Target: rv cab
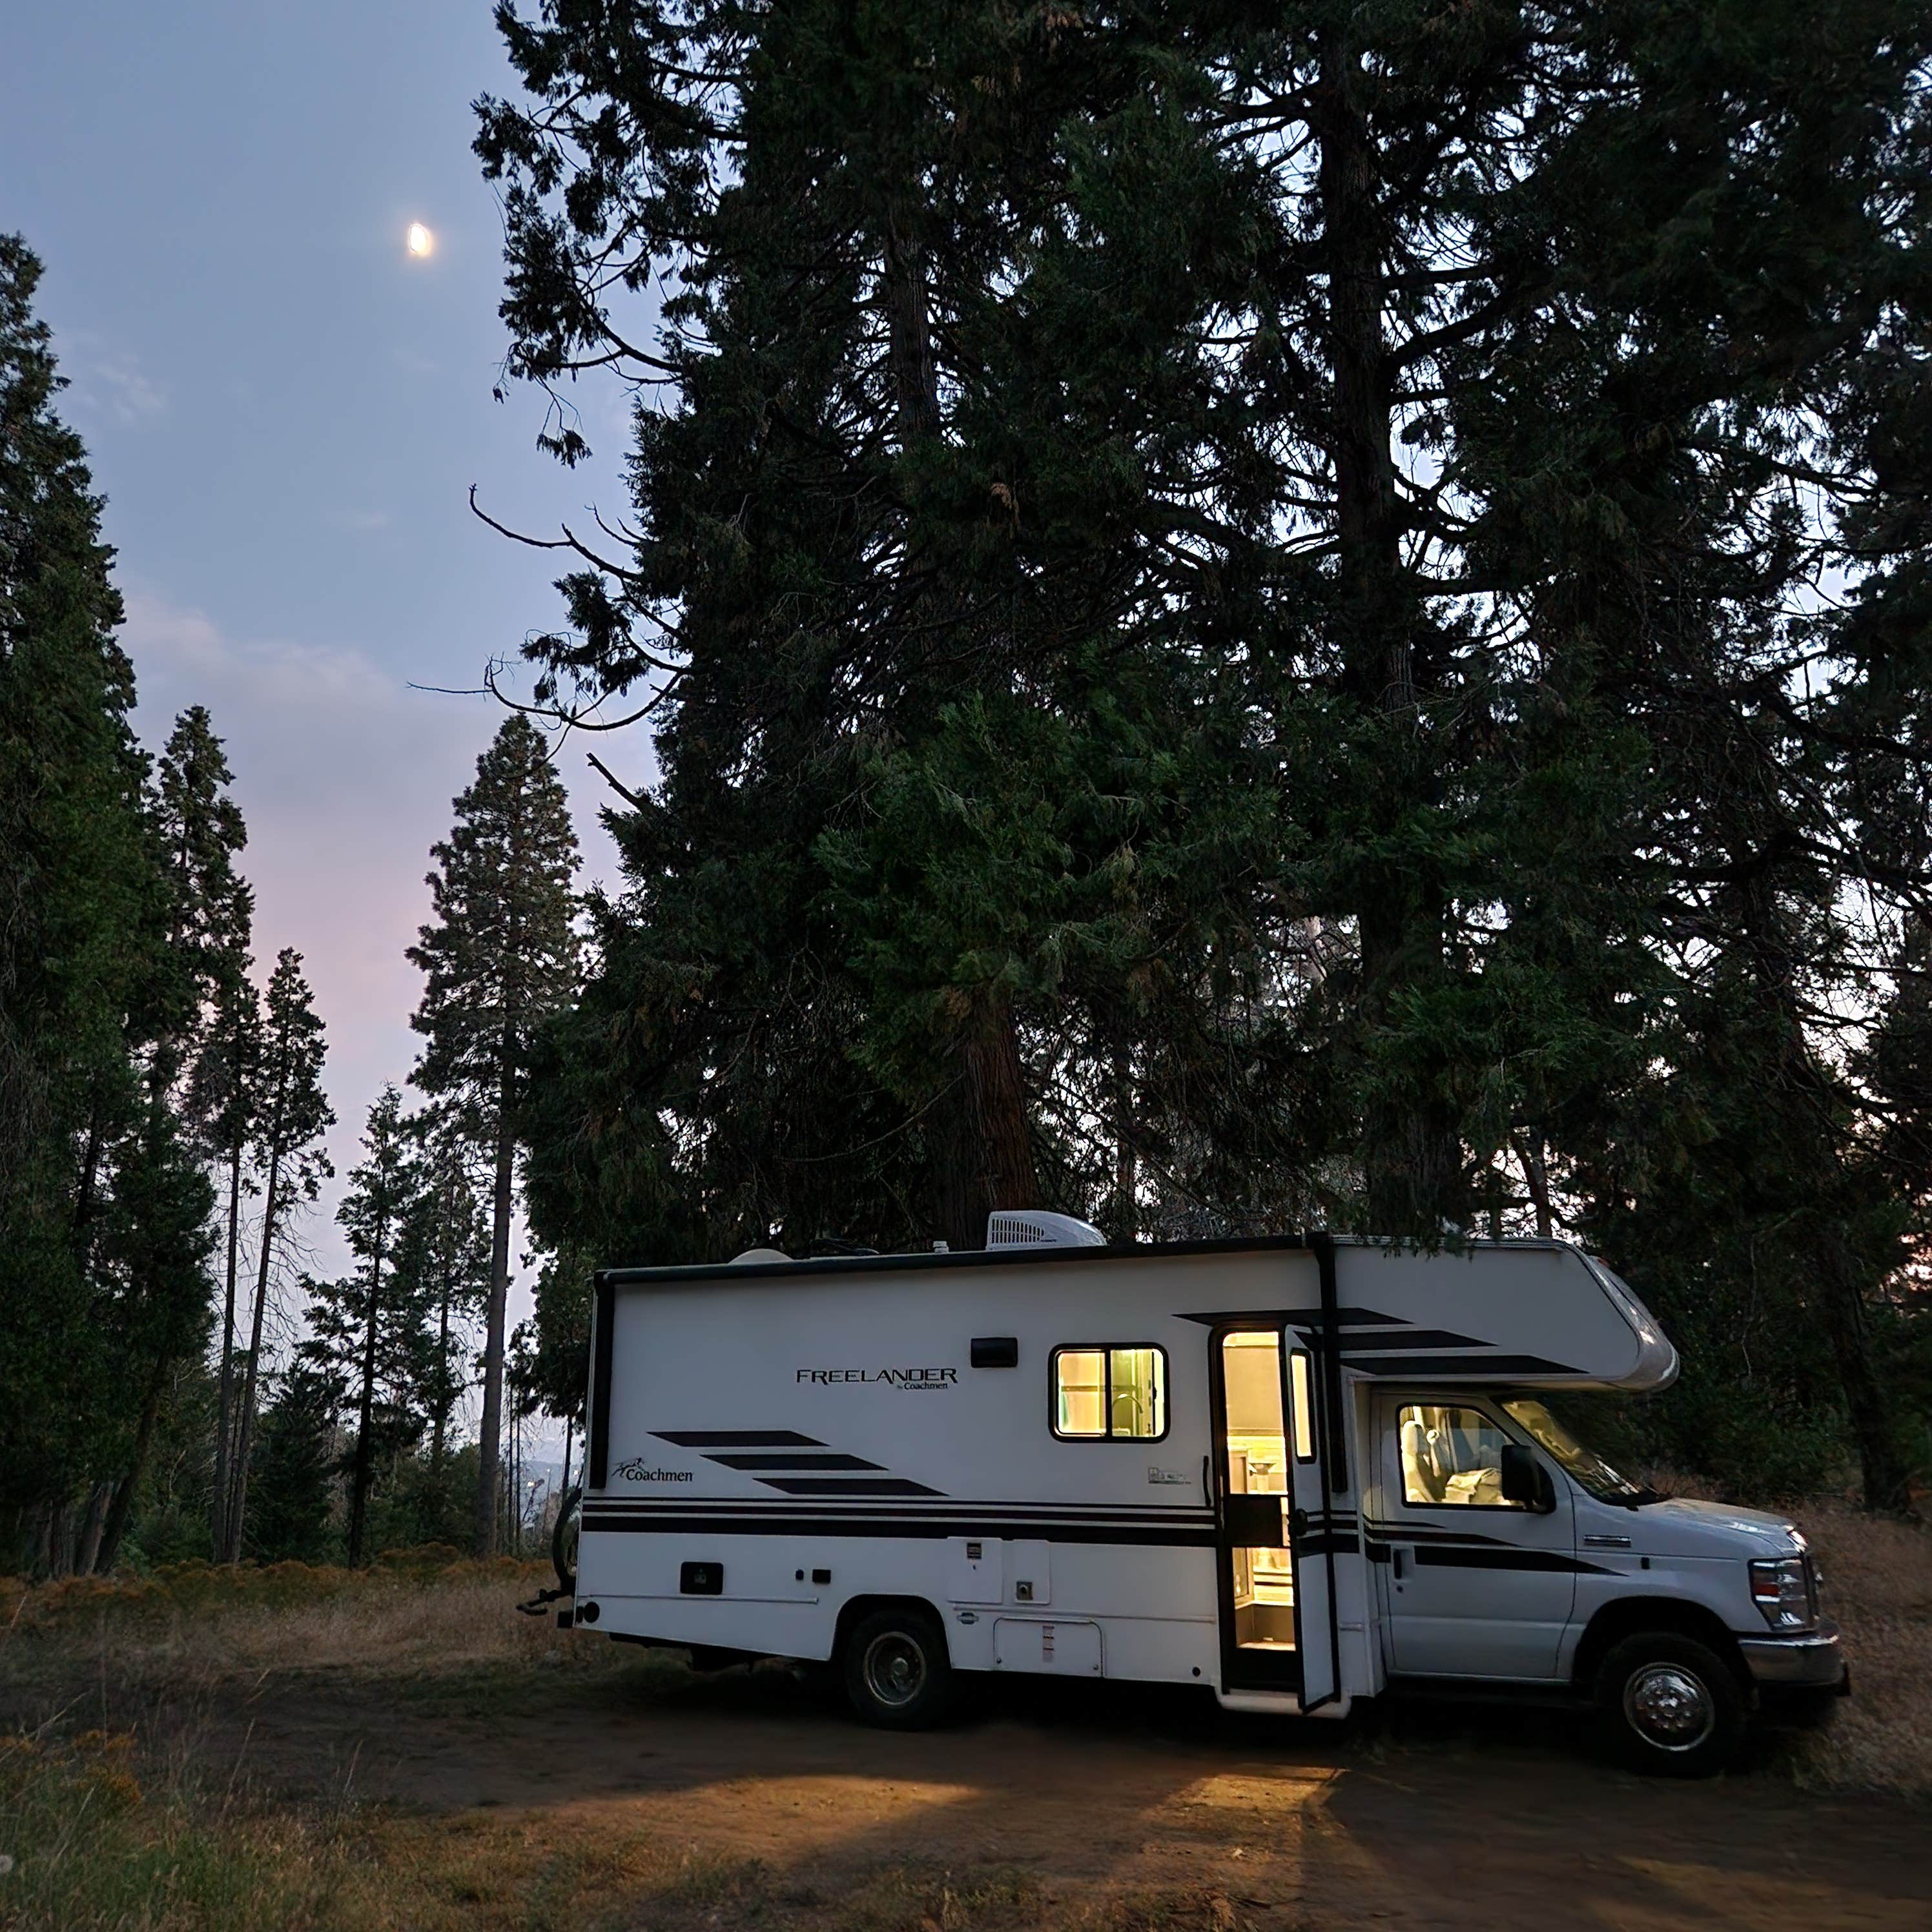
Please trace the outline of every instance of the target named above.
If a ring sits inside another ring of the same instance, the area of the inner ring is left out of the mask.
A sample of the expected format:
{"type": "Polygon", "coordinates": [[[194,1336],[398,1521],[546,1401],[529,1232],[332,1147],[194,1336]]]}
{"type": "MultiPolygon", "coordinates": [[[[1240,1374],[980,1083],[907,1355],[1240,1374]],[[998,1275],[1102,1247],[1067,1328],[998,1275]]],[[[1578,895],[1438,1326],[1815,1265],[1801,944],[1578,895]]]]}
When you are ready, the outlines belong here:
{"type": "Polygon", "coordinates": [[[860,1716],[889,1726],[935,1722],[961,1677],[978,1672],[1196,1684],[1229,1708],[1294,1716],[1344,1716],[1356,1698],[1441,1689],[1592,1704],[1630,1762],[1687,1775],[1726,1762],[1760,1702],[1840,1690],[1846,1677],[1804,1538],[1779,1516],[1658,1497],[1630,1484],[1570,1433],[1550,1404],[1564,1389],[1661,1389],[1676,1376],[1676,1354],[1633,1292],[1598,1261],[1558,1241],[1489,1242],[1437,1253],[1323,1235],[1115,1248],[1066,1216],[995,1215],[984,1251],[794,1260],[764,1250],[718,1267],[605,1270],[597,1277],[586,1474],[570,1622],[629,1641],[687,1648],[702,1666],[772,1655],[836,1664],[860,1716]]]}

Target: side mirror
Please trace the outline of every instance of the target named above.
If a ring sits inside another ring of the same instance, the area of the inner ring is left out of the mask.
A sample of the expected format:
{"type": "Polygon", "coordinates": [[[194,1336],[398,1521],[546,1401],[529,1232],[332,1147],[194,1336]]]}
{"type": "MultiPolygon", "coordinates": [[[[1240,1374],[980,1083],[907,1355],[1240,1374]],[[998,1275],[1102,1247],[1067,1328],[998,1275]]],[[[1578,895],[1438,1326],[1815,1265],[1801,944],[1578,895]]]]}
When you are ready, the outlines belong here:
{"type": "Polygon", "coordinates": [[[1546,1475],[1528,1447],[1514,1443],[1505,1443],[1502,1448],[1500,1477],[1502,1496],[1506,1503],[1523,1505],[1540,1511],[1552,1508],[1555,1502],[1546,1475]]]}

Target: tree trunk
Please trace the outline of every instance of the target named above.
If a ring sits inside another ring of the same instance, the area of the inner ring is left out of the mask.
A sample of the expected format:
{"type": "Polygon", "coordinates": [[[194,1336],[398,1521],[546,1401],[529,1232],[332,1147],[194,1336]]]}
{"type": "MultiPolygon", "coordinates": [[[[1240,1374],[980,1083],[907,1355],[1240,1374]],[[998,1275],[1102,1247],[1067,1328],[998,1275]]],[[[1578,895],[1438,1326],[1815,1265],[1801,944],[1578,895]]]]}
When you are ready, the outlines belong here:
{"type": "Polygon", "coordinates": [[[431,1467],[440,1490],[440,1480],[445,1456],[448,1419],[452,1406],[448,1365],[450,1306],[453,1287],[452,1262],[446,1246],[439,1310],[437,1390],[433,1422],[431,1467]]]}
{"type": "Polygon", "coordinates": [[[1123,1242],[1132,1242],[1138,1232],[1138,1154],[1135,1118],[1135,1094],[1131,1048],[1120,1045],[1113,1053],[1113,1100],[1115,1154],[1112,1237],[1123,1242]]]}
{"type": "Polygon", "coordinates": [[[374,1385],[375,1382],[382,1251],[380,1241],[372,1257],[358,1413],[358,1433],[353,1464],[347,1534],[347,1557],[350,1568],[359,1567],[363,1559],[367,1503],[371,1478],[374,1385]]]}
{"type": "Polygon", "coordinates": [[[103,1482],[93,1484],[76,1539],[74,1565],[75,1574],[92,1574],[100,1550],[103,1526],[115,1484],[103,1482]]]}
{"type": "MultiPolygon", "coordinates": [[[[1749,868],[1737,926],[1756,985],[1778,1034],[1772,1078],[1762,1104],[1786,1111],[1789,1142],[1807,1150],[1806,1165],[1816,1208],[1796,1241],[1816,1271],[1821,1316],[1860,1462],[1863,1501],[1868,1510],[1902,1510],[1910,1507],[1910,1476],[1894,1427],[1890,1394],[1872,1364],[1864,1306],[1866,1286],[1849,1228],[1856,1205],[1856,1184],[1846,1169],[1840,1109],[1832,1077],[1811,1048],[1798,990],[1800,945],[1794,940],[1768,868],[1760,863],[1749,868]]],[[[1741,857],[1756,856],[1755,842],[1747,838],[1733,842],[1741,857]]]]}
{"type": "Polygon", "coordinates": [[[266,1302],[274,1242],[280,1150],[277,1146],[272,1155],[266,1188],[256,1298],[251,1319],[250,1339],[236,1431],[235,1447],[230,1472],[229,1514],[222,1562],[238,1563],[242,1548],[251,1444],[266,1302]]]}
{"type": "Polygon", "coordinates": [[[1540,1238],[1548,1239],[1552,1237],[1554,1222],[1549,1185],[1546,1160],[1546,1141],[1540,1130],[1532,1136],[1525,1136],[1517,1139],[1515,1148],[1524,1172],[1526,1182],[1534,1211],[1537,1234],[1540,1238]]]}
{"type": "Polygon", "coordinates": [[[104,1138],[98,1080],[93,1082],[88,1132],[78,1180],[70,1235],[74,1253],[84,1270],[90,1264],[92,1244],[92,1226],[94,1217],[99,1169],[104,1138]]]}
{"type": "MultiPolygon", "coordinates": [[[[1393,842],[1425,799],[1426,748],[1415,726],[1419,693],[1414,644],[1425,618],[1400,553],[1405,524],[1392,454],[1392,369],[1383,326],[1384,255],[1380,185],[1371,136],[1354,92],[1359,71],[1342,27],[1331,28],[1322,52],[1316,117],[1322,145],[1318,180],[1329,286],[1329,344],[1333,376],[1331,453],[1334,470],[1338,570],[1336,621],[1349,686],[1358,704],[1382,718],[1372,770],[1357,780],[1374,790],[1367,803],[1376,830],[1393,842]]],[[[1400,861],[1365,868],[1357,910],[1361,972],[1360,1018],[1368,1089],[1362,1119],[1364,1214],[1375,1232],[1432,1235],[1466,1213],[1460,1137],[1432,1066],[1406,1067],[1398,1077],[1372,1052],[1377,1032],[1392,1024],[1407,989],[1441,973],[1444,904],[1432,881],[1400,861]]]]}
{"type": "MultiPolygon", "coordinates": [[[[932,1152],[937,1226],[950,1245],[959,1249],[982,1246],[988,1210],[1034,1206],[1037,1195],[1023,1072],[1011,1010],[982,989],[968,992],[971,1005],[953,1052],[953,1078],[932,1110],[932,1152]]],[[[884,272],[890,366],[902,452],[941,432],[943,422],[930,319],[930,297],[921,211],[910,196],[889,200],[884,215],[884,272]]],[[[944,617],[952,603],[943,580],[922,593],[919,602],[932,616],[944,617]]],[[[914,560],[915,569],[930,566],[935,560],[924,554],[914,560]]]]}
{"type": "Polygon", "coordinates": [[[64,1500],[49,1506],[46,1530],[45,1565],[48,1574],[55,1579],[63,1578],[72,1574],[75,1547],[75,1526],[71,1505],[64,1500]]]}
{"type": "Polygon", "coordinates": [[[242,1150],[238,1142],[230,1151],[225,1298],[222,1347],[218,1388],[211,1524],[212,1554],[220,1560],[228,1518],[227,1498],[233,1425],[234,1378],[234,1337],[238,1264],[238,1222],[242,1150]]]}
{"type": "Polygon", "coordinates": [[[1010,1008],[981,996],[976,998],[954,1052],[956,1077],[932,1110],[936,1220],[944,1238],[956,1249],[979,1248],[984,1245],[987,1215],[995,1210],[1026,1208],[1037,1205],[1038,1192],[1017,1030],[1010,1008]]]}
{"type": "Polygon", "coordinates": [[[1863,1502],[1868,1510],[1904,1512],[1910,1507],[1910,1472],[1892,1426],[1889,1400],[1871,1362],[1858,1271],[1840,1225],[1834,1222],[1822,1231],[1819,1273],[1823,1286],[1825,1322],[1859,1461],[1863,1502]]]}
{"type": "Polygon", "coordinates": [[[103,1531],[95,1568],[104,1575],[111,1571],[117,1558],[119,1545],[130,1515],[134,1499],[147,1460],[170,1364],[166,1354],[158,1358],[146,1391],[128,1468],[116,1487],[103,1531]]]}
{"type": "Polygon", "coordinates": [[[492,1252],[488,1310],[478,1490],[475,1518],[476,1555],[481,1558],[493,1553],[496,1528],[509,1243],[514,1177],[514,1148],[510,1117],[512,1098],[507,1072],[500,1088],[493,1202],[492,1252]]]}

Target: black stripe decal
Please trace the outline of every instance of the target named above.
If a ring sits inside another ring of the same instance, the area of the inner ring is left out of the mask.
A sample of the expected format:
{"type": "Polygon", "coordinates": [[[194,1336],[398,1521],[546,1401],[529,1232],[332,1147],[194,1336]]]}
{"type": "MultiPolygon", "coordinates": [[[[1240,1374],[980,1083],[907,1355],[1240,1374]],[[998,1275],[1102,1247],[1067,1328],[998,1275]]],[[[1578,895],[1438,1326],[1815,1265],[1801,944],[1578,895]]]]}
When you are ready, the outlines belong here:
{"type": "MultiPolygon", "coordinates": [[[[948,1497],[934,1492],[929,1502],[912,1497],[894,1508],[856,1498],[858,1507],[878,1509],[892,1514],[922,1510],[956,1515],[965,1510],[1021,1520],[1032,1516],[1054,1520],[1198,1522],[1213,1520],[1213,1511],[1201,1508],[1180,1509],[1117,1506],[1085,1508],[1070,1505],[1019,1504],[1003,1501],[948,1497]]],[[[740,1510],[768,1515],[773,1508],[772,1499],[764,1498],[704,1498],[640,1494],[594,1497],[589,1506],[601,1510],[683,1510],[710,1514],[740,1510]]],[[[800,1502],[793,1513],[802,1514],[818,1505],[800,1502]]]]}
{"type": "MultiPolygon", "coordinates": [[[[1174,1318],[1211,1326],[1226,1324],[1257,1328],[1278,1325],[1303,1328],[1313,1322],[1318,1310],[1305,1305],[1286,1309],[1254,1309],[1208,1312],[1182,1312],[1174,1318]]],[[[1335,1311],[1337,1324],[1342,1328],[1407,1325],[1405,1319],[1366,1308],[1342,1306],[1335,1311]]]]}
{"type": "Polygon", "coordinates": [[[706,1460],[737,1471],[802,1471],[816,1470],[878,1471],[884,1466],[854,1456],[836,1452],[760,1451],[712,1453],[706,1456],[706,1460]]]}
{"type": "MultiPolygon", "coordinates": [[[[1381,1377],[1426,1377],[1443,1374],[1459,1375],[1559,1374],[1574,1376],[1582,1372],[1570,1366],[1534,1355],[1487,1353],[1460,1355],[1366,1356],[1363,1362],[1381,1377]]],[[[1354,1364],[1357,1357],[1345,1348],[1342,1358],[1345,1363],[1354,1364]]]]}
{"type": "Polygon", "coordinates": [[[792,1514],[762,1517],[612,1514],[595,1510],[586,1512],[583,1526],[586,1533],[817,1537],[844,1538],[940,1539],[957,1537],[1141,1546],[1213,1548],[1216,1538],[1212,1528],[1162,1524],[1137,1526],[1078,1522],[1050,1523],[1001,1522],[996,1520],[916,1517],[804,1519],[792,1514]]]}
{"type": "Polygon", "coordinates": [[[1516,1549],[1456,1550],[1434,1546],[1417,1548],[1416,1559],[1418,1567],[1450,1567],[1528,1571],[1605,1574],[1616,1574],[1562,1552],[1516,1549]]]}
{"type": "MultiPolygon", "coordinates": [[[[1417,1544],[1414,1549],[1414,1560],[1420,1567],[1460,1568],[1556,1574],[1616,1575],[1620,1574],[1558,1552],[1524,1550],[1508,1547],[1456,1547],[1436,1544],[1417,1544]]],[[[1370,1561],[1385,1564],[1390,1560],[1390,1544],[1370,1539],[1366,1550],[1370,1561]]]]}
{"type": "Polygon", "coordinates": [[[758,1480],[785,1494],[833,1497],[943,1496],[944,1492],[902,1478],[862,1478],[760,1477],[758,1480]]]}
{"type": "Polygon", "coordinates": [[[1376,1335],[1348,1334],[1342,1338],[1346,1357],[1372,1352],[1390,1352],[1404,1348],[1485,1348],[1489,1346],[1481,1340],[1449,1331],[1418,1328],[1376,1335]]]}
{"type": "Polygon", "coordinates": [[[1354,1553],[1358,1548],[1357,1540],[1352,1534],[1316,1534],[1306,1535],[1296,1540],[1293,1546],[1296,1553],[1302,1556],[1334,1553],[1354,1553]]]}
{"type": "Polygon", "coordinates": [[[1504,1539],[1474,1533],[1426,1526],[1410,1526],[1370,1519],[1366,1526],[1372,1533],[1396,1543],[1442,1543],[1462,1545],[1514,1547],[1504,1539]]]}
{"type": "Polygon", "coordinates": [[[815,1438],[788,1430],[732,1430],[652,1431],[656,1438],[678,1446],[700,1448],[821,1448],[826,1446],[815,1438]]]}
{"type": "Polygon", "coordinates": [[[585,1480],[587,1487],[600,1490],[606,1485],[608,1473],[615,1295],[608,1271],[600,1271],[594,1276],[592,1366],[585,1480]]]}

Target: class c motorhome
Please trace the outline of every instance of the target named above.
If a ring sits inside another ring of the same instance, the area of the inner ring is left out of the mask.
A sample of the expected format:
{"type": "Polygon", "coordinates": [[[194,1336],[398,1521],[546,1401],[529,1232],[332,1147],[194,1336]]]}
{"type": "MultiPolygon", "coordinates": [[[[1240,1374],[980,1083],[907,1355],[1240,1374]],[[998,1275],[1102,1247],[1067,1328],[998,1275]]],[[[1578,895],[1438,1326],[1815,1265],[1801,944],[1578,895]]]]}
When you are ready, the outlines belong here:
{"type": "Polygon", "coordinates": [[[1725,1762],[1760,1700],[1843,1688],[1837,1631],[1819,1615],[1816,1569],[1802,1534],[1776,1516],[1655,1497],[1628,1484],[1570,1435],[1545,1403],[1552,1391],[1660,1390],[1676,1375],[1676,1352],[1633,1292],[1598,1260],[1556,1240],[1506,1240],[1435,1252],[1322,1235],[1111,1247],[1082,1222],[1030,1213],[993,1216],[986,1250],[794,1260],[761,1250],[729,1264],[604,1270],[596,1277],[587,1451],[572,1608],[564,1619],[622,1639],[691,1648],[700,1663],[767,1656],[835,1662],[861,1715],[901,1727],[933,1722],[958,1672],[991,1672],[1200,1684],[1232,1708],[1327,1717],[1405,1685],[1590,1697],[1631,1762],[1688,1775],[1725,1762]]]}

